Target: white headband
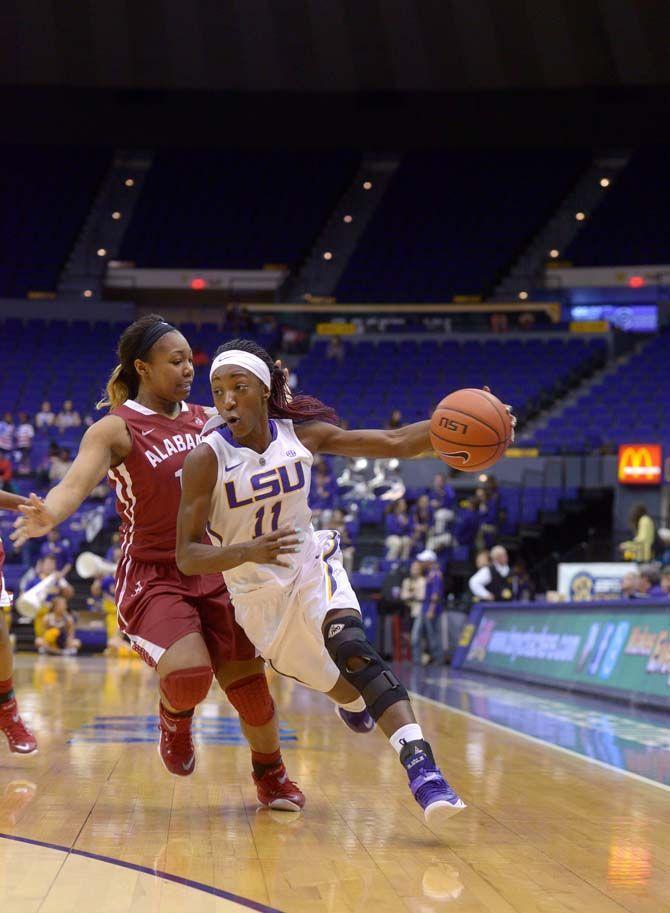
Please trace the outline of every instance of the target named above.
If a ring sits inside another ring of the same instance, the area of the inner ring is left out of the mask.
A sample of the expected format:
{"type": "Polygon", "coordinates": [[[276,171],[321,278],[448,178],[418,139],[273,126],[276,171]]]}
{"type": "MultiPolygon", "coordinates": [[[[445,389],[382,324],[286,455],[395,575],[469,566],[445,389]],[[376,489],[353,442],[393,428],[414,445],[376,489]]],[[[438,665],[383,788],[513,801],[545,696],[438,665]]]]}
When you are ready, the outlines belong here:
{"type": "Polygon", "coordinates": [[[247,369],[261,380],[264,385],[269,389],[271,388],[271,378],[270,371],[266,364],[260,358],[253,354],[240,350],[228,350],[215,357],[212,363],[210,371],[210,380],[211,382],[214,372],[223,365],[232,364],[247,369]]]}

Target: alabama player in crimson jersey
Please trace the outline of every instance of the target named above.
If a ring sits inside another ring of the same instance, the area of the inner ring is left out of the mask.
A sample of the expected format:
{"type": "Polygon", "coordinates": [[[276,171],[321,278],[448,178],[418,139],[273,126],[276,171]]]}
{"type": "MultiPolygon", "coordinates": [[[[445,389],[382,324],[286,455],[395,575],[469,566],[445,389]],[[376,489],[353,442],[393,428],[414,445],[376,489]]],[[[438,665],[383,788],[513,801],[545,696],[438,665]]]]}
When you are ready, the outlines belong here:
{"type": "Polygon", "coordinates": [[[176,522],[181,490],[180,474],[187,454],[197,446],[207,415],[203,407],[186,405],[194,373],[191,348],[181,333],[157,315],[146,315],[124,330],[118,345],[119,363],[110,377],[106,397],[98,406],[111,406],[110,412],[85,432],[76,460],[62,481],[40,502],[32,496],[11,538],[20,545],[29,537],[43,535],[73,513],[106,474],[115,489],[121,525],[122,556],[116,571],[116,597],[119,625],[143,659],[158,672],[160,724],[159,754],[169,772],[183,777],[193,773],[196,759],[191,730],[194,707],[207,696],[214,675],[240,716],[241,727],[251,747],[253,775],[261,805],[296,811],[304,805],[304,795],[288,778],[280,754],[277,716],[264,674],[264,663],[234,618],[234,612],[221,574],[186,577],[177,570],[175,559],[176,522]]]}
{"type": "MultiPolygon", "coordinates": [[[[10,604],[9,596],[5,590],[3,572],[5,554],[3,544],[0,538],[0,729],[6,736],[10,751],[22,754],[29,754],[37,751],[37,743],[33,735],[27,728],[20,717],[13,687],[13,657],[4,608],[10,604]]],[[[20,505],[26,503],[26,499],[0,490],[0,509],[17,511],[20,505]]]]}

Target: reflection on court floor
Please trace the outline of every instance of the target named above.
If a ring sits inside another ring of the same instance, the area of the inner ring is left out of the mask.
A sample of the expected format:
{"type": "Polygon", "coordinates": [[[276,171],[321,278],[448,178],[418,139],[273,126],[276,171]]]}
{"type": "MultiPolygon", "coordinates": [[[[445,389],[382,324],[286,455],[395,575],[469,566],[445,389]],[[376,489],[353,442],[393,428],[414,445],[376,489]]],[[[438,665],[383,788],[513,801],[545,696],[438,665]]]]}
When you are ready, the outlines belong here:
{"type": "Polygon", "coordinates": [[[257,809],[247,747],[240,743],[234,712],[215,685],[198,715],[198,772],[186,779],[167,776],[155,749],[156,680],[138,661],[19,656],[16,679],[23,711],[40,738],[40,754],[27,757],[12,756],[0,744],[0,912],[5,913],[200,913],[248,909],[303,913],[434,913],[447,910],[465,913],[663,913],[670,893],[670,791],[660,783],[642,781],[591,761],[620,756],[622,762],[668,756],[660,721],[632,710],[586,703],[546,688],[536,693],[488,679],[401,670],[406,682],[431,700],[417,700],[418,715],[441,763],[468,805],[441,841],[426,828],[396,757],[379,732],[356,736],[337,721],[328,701],[289,680],[273,677],[271,685],[283,722],[288,771],[304,788],[308,801],[303,815],[257,809]],[[570,755],[549,743],[570,747],[570,755]]]}

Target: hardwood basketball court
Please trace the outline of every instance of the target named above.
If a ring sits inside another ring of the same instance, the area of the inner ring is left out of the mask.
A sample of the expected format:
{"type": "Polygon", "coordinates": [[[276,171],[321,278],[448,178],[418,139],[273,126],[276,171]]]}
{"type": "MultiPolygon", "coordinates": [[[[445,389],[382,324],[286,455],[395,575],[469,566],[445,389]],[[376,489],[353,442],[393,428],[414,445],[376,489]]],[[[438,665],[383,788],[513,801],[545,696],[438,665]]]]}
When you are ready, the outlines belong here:
{"type": "Polygon", "coordinates": [[[560,692],[523,693],[486,679],[402,672],[406,682],[429,697],[416,700],[417,713],[444,771],[470,807],[453,818],[443,841],[428,831],[406,785],[404,772],[380,733],[357,737],[337,721],[328,701],[288,680],[274,679],[271,686],[279,707],[287,766],[308,797],[303,815],[257,810],[248,757],[233,710],[215,687],[198,713],[198,768],[193,777],[179,781],[166,774],[156,751],[154,678],[140,661],[18,656],[16,680],[22,711],[40,739],[40,754],[28,758],[10,754],[0,745],[0,912],[5,913],[172,913],[203,913],[253,909],[303,913],[466,911],[470,913],[659,913],[670,908],[670,736],[661,718],[644,718],[612,706],[586,705],[560,692]]]}

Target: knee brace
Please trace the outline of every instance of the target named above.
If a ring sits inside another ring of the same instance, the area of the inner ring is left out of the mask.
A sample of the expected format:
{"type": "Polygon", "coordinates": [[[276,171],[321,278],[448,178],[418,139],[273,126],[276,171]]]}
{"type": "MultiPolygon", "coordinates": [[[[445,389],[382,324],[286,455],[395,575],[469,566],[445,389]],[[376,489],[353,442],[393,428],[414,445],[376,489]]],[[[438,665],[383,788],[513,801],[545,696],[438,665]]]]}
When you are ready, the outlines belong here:
{"type": "Polygon", "coordinates": [[[252,726],[262,726],[271,720],[275,711],[274,703],[269,691],[266,679],[264,674],[258,673],[234,682],[225,689],[226,696],[244,722],[252,726]]]}
{"type": "Polygon", "coordinates": [[[361,694],[372,717],[376,722],[384,711],[397,702],[409,699],[406,689],[393,673],[388,665],[367,640],[362,620],[355,616],[348,616],[327,623],[324,630],[325,645],[330,655],[344,678],[361,694]],[[363,660],[364,666],[357,670],[350,668],[349,661],[353,659],[363,660]]]}
{"type": "Polygon", "coordinates": [[[213,679],[213,672],[211,667],[201,666],[176,671],[169,674],[160,680],[161,690],[169,704],[178,712],[191,710],[207,696],[213,679]]]}

